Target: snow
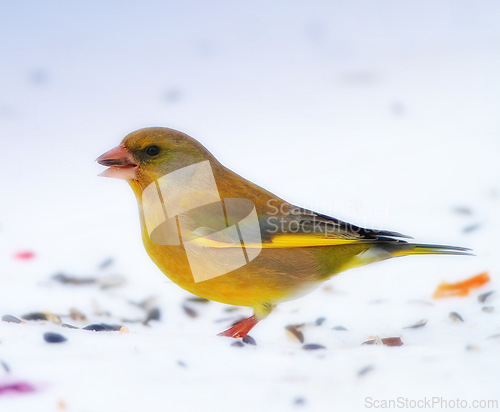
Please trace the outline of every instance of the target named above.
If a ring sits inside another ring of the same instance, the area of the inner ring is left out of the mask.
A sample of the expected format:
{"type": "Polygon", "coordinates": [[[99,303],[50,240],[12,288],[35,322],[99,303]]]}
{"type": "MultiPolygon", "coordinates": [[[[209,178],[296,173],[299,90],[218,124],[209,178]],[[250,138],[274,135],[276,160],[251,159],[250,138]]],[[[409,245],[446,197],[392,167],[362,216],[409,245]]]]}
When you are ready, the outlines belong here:
{"type": "Polygon", "coordinates": [[[499,329],[497,292],[482,304],[476,298],[482,293],[498,289],[500,262],[494,243],[500,226],[500,123],[500,30],[497,24],[500,6],[494,1],[346,2],[253,2],[247,5],[228,2],[65,2],[47,1],[3,4],[1,17],[0,138],[4,175],[0,187],[0,315],[22,316],[31,312],[47,311],[80,328],[98,322],[124,325],[121,332],[99,332],[64,328],[50,321],[0,322],[0,363],[0,386],[23,381],[35,389],[27,393],[0,393],[0,411],[10,411],[261,410],[367,410],[386,400],[426,401],[477,400],[500,400],[498,396],[499,329]],[[136,128],[155,125],[177,128],[200,140],[223,164],[288,201],[360,225],[399,231],[414,236],[416,241],[472,247],[476,257],[431,256],[396,259],[342,273],[303,298],[282,304],[250,333],[258,345],[231,346],[234,340],[215,336],[238,318],[251,314],[247,307],[227,312],[225,304],[188,302],[190,295],[165,278],[147,256],[141,244],[137,208],[133,194],[124,182],[96,177],[102,169],[93,160],[136,128]],[[492,281],[464,298],[431,299],[438,283],[459,281],[487,270],[492,281]],[[73,277],[122,278],[124,285],[103,289],[98,284],[64,285],[51,278],[60,272],[73,277]],[[327,349],[308,351],[284,330],[286,325],[304,323],[305,342],[323,345],[327,349]],[[150,298],[162,317],[146,325],[124,321],[144,318],[145,310],[133,304],[150,298]],[[404,346],[361,345],[373,337],[400,336],[404,346]],[[58,332],[69,340],[56,345],[43,342],[44,332],[58,332]],[[71,307],[88,317],[78,322],[68,317],[71,307]],[[15,253],[33,250],[33,259],[15,259],[15,253]],[[405,329],[423,318],[428,322],[421,328],[405,329]],[[190,318],[181,305],[187,305],[199,315],[190,318]],[[448,317],[452,310],[465,320],[459,323],[448,317]],[[98,267],[110,256],[114,261],[104,269],[98,267]]]}

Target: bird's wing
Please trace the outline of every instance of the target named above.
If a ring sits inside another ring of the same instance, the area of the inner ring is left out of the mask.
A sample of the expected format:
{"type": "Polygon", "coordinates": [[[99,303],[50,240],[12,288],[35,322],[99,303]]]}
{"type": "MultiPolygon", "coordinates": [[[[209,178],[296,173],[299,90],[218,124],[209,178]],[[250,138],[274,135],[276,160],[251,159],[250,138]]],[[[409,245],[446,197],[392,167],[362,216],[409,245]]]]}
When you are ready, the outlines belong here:
{"type": "Polygon", "coordinates": [[[292,208],[290,213],[282,217],[268,216],[261,223],[262,247],[269,248],[292,247],[326,246],[360,242],[405,242],[400,238],[411,238],[397,232],[381,230],[367,229],[348,223],[332,217],[301,208],[292,208]]]}
{"type": "Polygon", "coordinates": [[[255,223],[251,220],[245,220],[238,223],[238,236],[235,232],[229,236],[227,230],[211,231],[205,228],[199,228],[198,232],[203,229],[204,236],[195,237],[197,242],[209,247],[223,248],[240,247],[240,239],[246,248],[286,248],[342,245],[350,243],[365,242],[369,243],[380,242],[393,242],[406,243],[400,239],[409,237],[396,232],[362,228],[331,217],[300,208],[292,208],[290,213],[280,216],[260,216],[258,220],[259,225],[257,229],[261,234],[255,234],[255,223]],[[250,240],[245,239],[244,233],[251,233],[250,240]]]}

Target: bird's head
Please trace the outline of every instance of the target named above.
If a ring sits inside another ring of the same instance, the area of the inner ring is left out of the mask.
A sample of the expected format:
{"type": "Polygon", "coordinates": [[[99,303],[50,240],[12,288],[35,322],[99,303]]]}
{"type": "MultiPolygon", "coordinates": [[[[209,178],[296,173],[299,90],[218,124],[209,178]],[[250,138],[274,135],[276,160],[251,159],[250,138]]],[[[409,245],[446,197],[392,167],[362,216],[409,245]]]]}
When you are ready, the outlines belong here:
{"type": "Polygon", "coordinates": [[[205,160],[210,160],[212,164],[217,162],[210,152],[194,139],[183,133],[169,128],[154,127],[137,130],[126,136],[118,146],[105,153],[96,159],[99,164],[110,167],[99,176],[123,179],[134,185],[138,184],[143,188],[160,177],[176,170],[205,160]]]}

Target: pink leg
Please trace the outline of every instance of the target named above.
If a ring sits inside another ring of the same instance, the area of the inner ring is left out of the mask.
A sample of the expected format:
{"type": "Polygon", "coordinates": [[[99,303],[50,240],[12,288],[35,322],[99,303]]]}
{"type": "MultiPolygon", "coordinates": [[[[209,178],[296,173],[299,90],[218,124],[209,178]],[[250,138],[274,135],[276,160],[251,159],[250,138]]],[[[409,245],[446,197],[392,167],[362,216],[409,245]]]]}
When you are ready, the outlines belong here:
{"type": "Polygon", "coordinates": [[[243,320],[225,331],[218,334],[218,336],[226,336],[236,338],[245,337],[250,331],[260,320],[253,314],[252,316],[248,318],[243,320]]]}

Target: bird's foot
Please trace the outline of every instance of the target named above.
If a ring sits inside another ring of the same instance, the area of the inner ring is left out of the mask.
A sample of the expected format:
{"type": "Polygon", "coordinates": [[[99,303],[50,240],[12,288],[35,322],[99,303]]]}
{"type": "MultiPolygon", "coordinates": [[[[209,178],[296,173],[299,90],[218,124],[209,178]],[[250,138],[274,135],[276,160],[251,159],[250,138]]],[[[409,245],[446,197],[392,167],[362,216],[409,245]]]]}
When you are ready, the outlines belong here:
{"type": "Polygon", "coordinates": [[[234,325],[230,328],[218,334],[218,336],[224,336],[236,338],[241,338],[247,335],[250,331],[260,320],[254,315],[250,317],[241,321],[234,325]]]}

